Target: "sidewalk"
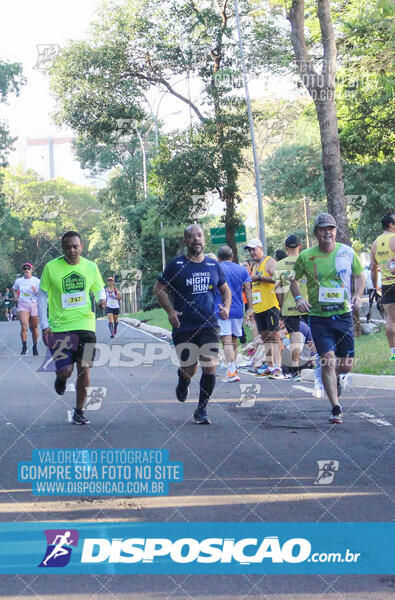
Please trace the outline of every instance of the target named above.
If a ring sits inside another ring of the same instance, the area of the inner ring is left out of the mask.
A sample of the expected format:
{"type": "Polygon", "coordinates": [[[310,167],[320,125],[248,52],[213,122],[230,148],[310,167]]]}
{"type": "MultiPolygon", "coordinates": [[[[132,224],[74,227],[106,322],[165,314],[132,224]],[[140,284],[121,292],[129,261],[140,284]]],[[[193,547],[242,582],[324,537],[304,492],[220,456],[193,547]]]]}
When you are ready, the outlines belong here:
{"type": "MultiPolygon", "coordinates": [[[[353,372],[349,376],[349,384],[354,387],[363,387],[385,389],[393,389],[395,386],[395,377],[390,375],[374,375],[360,374],[353,372]]],[[[171,332],[160,327],[149,325],[138,320],[127,317],[123,317],[120,319],[131,325],[149,334],[157,336],[168,341],[171,341],[171,332]]],[[[301,372],[302,381],[314,381],[314,369],[303,369],[301,372]]],[[[237,358],[237,362],[242,362],[247,360],[247,357],[239,354],[237,358]]]]}

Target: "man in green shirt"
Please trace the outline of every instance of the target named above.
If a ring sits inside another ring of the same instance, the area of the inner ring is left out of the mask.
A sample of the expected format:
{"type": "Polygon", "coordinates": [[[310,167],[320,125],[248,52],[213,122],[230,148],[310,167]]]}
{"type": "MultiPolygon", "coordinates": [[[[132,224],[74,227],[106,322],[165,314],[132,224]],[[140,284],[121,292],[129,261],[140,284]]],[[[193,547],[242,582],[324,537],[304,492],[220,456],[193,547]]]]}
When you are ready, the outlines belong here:
{"type": "Polygon", "coordinates": [[[351,371],[354,358],[354,343],[352,310],[359,311],[365,283],[363,268],[357,255],[351,247],[336,241],[336,222],[332,215],[324,212],[317,216],[314,225],[314,232],[319,245],[303,251],[295,262],[295,278],[291,283],[291,291],[294,297],[297,309],[302,313],[309,311],[309,322],[314,342],[321,361],[323,385],[332,406],[332,411],[329,419],[330,423],[342,423],[342,409],[337,399],[342,391],[340,375],[351,371]],[[297,283],[305,275],[307,279],[308,300],[304,298],[297,283]],[[351,282],[353,276],[355,281],[355,294],[351,296],[351,282]]]}
{"type": "MultiPolygon", "coordinates": [[[[290,289],[290,282],[294,277],[294,273],[295,263],[301,251],[301,243],[299,239],[296,235],[289,235],[285,241],[285,250],[288,256],[276,262],[274,274],[276,295],[279,302],[280,307],[285,326],[289,334],[291,347],[291,356],[292,364],[288,366],[294,381],[300,381],[299,359],[304,346],[304,337],[300,332],[300,322],[302,318],[307,324],[308,318],[308,312],[301,314],[298,310],[294,299],[290,289]]],[[[299,282],[301,294],[307,296],[306,277],[303,277],[299,282]]]]}
{"type": "Polygon", "coordinates": [[[90,380],[89,369],[93,363],[96,338],[95,332],[96,328],[95,314],[91,310],[90,292],[94,293],[99,304],[103,309],[105,305],[105,293],[103,280],[96,264],[80,256],[83,246],[80,235],[74,231],[68,231],[63,235],[62,242],[63,255],[47,263],[42,272],[38,302],[39,316],[44,344],[50,349],[56,370],[55,390],[58,395],[64,395],[66,388],[66,382],[73,372],[74,362],[77,366],[76,405],[73,417],[73,424],[89,424],[83,412],[90,380]]]}

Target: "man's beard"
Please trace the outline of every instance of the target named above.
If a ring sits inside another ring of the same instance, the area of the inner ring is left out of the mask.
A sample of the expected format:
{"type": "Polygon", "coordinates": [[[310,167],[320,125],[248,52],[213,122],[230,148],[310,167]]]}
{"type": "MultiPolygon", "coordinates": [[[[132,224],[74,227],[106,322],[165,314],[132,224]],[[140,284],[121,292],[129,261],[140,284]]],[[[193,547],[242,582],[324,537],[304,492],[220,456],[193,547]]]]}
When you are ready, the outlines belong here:
{"type": "Polygon", "coordinates": [[[194,256],[199,256],[203,251],[203,250],[202,246],[198,245],[200,246],[192,246],[188,248],[189,253],[194,256]]]}

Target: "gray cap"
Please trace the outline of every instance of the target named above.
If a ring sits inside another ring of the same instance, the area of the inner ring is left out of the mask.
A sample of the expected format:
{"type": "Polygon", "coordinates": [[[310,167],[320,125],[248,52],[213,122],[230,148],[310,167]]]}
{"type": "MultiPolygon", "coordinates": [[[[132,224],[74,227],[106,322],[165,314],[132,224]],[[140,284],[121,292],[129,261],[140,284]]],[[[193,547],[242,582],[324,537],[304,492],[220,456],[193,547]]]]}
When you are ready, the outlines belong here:
{"type": "Polygon", "coordinates": [[[328,213],[319,213],[314,222],[314,230],[317,228],[330,226],[335,227],[337,226],[336,221],[332,215],[328,213]]]}

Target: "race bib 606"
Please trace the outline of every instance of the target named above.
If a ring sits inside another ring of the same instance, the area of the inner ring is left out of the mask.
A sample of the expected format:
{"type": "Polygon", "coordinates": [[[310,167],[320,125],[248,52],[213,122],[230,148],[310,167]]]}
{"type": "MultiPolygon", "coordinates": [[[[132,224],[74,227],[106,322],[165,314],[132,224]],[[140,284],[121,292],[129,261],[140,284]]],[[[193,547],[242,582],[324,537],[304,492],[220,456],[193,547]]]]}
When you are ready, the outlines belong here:
{"type": "Polygon", "coordinates": [[[336,287],[332,288],[320,286],[319,289],[319,302],[324,303],[331,303],[335,304],[344,301],[344,295],[345,289],[336,287]]]}

